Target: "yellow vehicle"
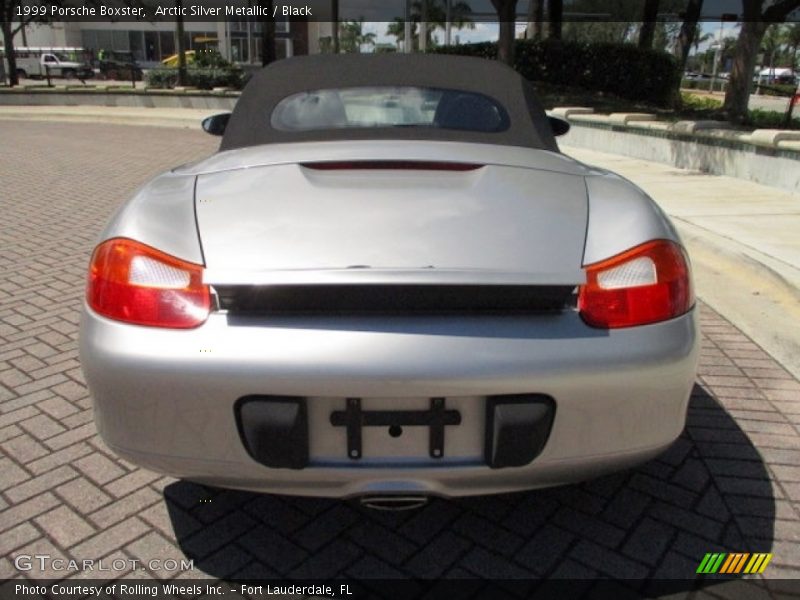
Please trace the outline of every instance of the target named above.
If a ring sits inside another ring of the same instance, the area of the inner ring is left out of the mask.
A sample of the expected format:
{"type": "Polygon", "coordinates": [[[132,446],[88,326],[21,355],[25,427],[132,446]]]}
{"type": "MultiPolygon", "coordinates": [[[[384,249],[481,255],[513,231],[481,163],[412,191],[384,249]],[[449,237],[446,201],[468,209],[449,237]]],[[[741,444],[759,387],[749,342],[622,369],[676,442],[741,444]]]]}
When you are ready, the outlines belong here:
{"type": "MultiPolygon", "coordinates": [[[[162,60],[161,62],[164,66],[169,67],[177,68],[179,66],[178,63],[179,55],[176,53],[162,60]]],[[[186,64],[189,65],[193,64],[195,60],[195,54],[196,54],[194,50],[189,50],[184,53],[186,58],[186,64]]]]}
{"type": "MultiPolygon", "coordinates": [[[[196,49],[185,51],[186,60],[186,64],[190,65],[194,63],[199,54],[217,49],[218,41],[217,37],[203,36],[198,36],[193,39],[193,44],[196,49]]],[[[178,52],[160,61],[165,67],[178,68],[178,52]]]]}

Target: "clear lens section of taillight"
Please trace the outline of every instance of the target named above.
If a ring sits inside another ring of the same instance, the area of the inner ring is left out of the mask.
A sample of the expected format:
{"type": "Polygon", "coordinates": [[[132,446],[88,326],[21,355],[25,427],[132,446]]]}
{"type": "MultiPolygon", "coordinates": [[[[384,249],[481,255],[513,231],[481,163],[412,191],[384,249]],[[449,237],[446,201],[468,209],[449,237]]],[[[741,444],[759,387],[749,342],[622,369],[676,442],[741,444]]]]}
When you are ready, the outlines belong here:
{"type": "Polygon", "coordinates": [[[615,267],[597,273],[597,283],[600,288],[608,290],[657,284],[657,273],[655,264],[651,258],[647,257],[641,257],[629,261],[617,267],[615,267]]]}
{"type": "Polygon", "coordinates": [[[108,318],[139,325],[170,328],[193,328],[203,323],[209,315],[211,303],[209,287],[202,284],[202,266],[181,260],[143,244],[126,238],[115,238],[101,244],[94,250],[89,271],[86,299],[89,305],[94,311],[108,318]]]}
{"type": "Polygon", "coordinates": [[[688,260],[682,248],[674,242],[667,240],[655,240],[636,247],[619,255],[586,267],[587,283],[579,288],[578,308],[584,321],[591,326],[601,328],[618,328],[649,324],[677,317],[689,311],[695,303],[688,260]]]}

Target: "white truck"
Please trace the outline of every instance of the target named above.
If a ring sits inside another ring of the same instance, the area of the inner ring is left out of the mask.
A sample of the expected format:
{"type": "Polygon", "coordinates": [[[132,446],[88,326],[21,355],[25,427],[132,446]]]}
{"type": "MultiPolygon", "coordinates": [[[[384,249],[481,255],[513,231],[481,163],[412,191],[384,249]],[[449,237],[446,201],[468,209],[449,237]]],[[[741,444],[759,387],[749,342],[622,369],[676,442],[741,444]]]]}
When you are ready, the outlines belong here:
{"type": "Polygon", "coordinates": [[[48,69],[50,77],[75,78],[85,79],[92,77],[94,72],[91,66],[81,58],[84,53],[84,49],[71,47],[43,48],[20,47],[15,49],[17,75],[21,77],[39,78],[48,76],[48,69]]]}

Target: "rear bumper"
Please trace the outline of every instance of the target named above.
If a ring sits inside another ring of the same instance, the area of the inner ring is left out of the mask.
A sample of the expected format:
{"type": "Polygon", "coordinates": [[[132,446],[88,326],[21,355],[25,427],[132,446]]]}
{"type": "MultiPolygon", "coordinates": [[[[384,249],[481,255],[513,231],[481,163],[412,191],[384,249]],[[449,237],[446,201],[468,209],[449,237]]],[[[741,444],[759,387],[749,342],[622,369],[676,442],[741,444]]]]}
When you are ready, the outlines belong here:
{"type": "Polygon", "coordinates": [[[195,331],[174,331],[130,326],[105,319],[85,308],[81,326],[81,360],[95,403],[95,418],[104,440],[121,456],[156,471],[219,486],[289,494],[341,497],[371,493],[421,493],[453,496],[502,492],[567,483],[635,464],[658,454],[681,433],[696,369],[698,337],[695,311],[664,323],[609,332],[589,328],[573,313],[550,317],[457,319],[431,318],[271,319],[230,321],[219,313],[195,331]],[[301,470],[267,468],[248,454],[237,427],[234,408],[238,399],[252,394],[303,397],[308,408],[309,463],[301,470]],[[555,400],[556,411],[547,443],[539,456],[526,466],[491,470],[483,461],[486,397],[498,394],[546,394],[555,400]],[[435,397],[445,398],[448,408],[460,411],[461,425],[446,431],[444,459],[434,460],[427,455],[427,428],[417,427],[393,441],[381,428],[365,429],[363,459],[348,460],[345,431],[331,426],[328,417],[350,397],[362,398],[367,409],[418,410],[435,397]]]}

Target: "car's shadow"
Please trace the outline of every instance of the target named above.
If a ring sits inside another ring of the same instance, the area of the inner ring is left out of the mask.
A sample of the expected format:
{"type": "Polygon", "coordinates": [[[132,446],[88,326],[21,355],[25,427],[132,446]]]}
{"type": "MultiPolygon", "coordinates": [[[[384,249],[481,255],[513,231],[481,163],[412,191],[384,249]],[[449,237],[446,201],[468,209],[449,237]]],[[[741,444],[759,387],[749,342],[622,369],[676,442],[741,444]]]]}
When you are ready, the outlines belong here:
{"type": "Polygon", "coordinates": [[[626,585],[637,587],[648,585],[645,579],[672,580],[672,587],[686,590],[721,579],[694,575],[706,552],[769,552],[772,545],[775,504],[771,483],[758,451],[719,403],[697,384],[693,391],[685,433],[666,453],[639,468],[576,485],[512,494],[451,500],[435,499],[422,509],[402,512],[379,512],[351,502],[276,496],[211,489],[185,482],[170,484],[164,492],[178,544],[199,570],[223,579],[328,579],[340,576],[353,579],[439,578],[532,579],[544,577],[576,580],[598,578],[627,579],[626,585]]]}

